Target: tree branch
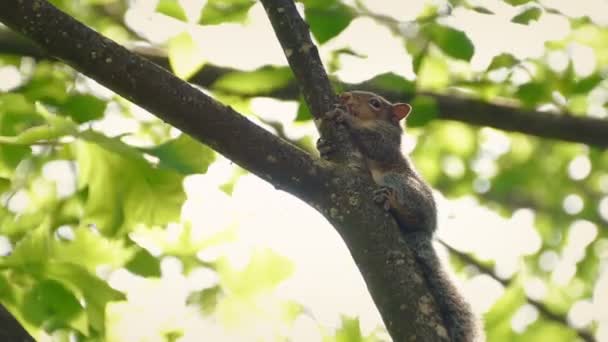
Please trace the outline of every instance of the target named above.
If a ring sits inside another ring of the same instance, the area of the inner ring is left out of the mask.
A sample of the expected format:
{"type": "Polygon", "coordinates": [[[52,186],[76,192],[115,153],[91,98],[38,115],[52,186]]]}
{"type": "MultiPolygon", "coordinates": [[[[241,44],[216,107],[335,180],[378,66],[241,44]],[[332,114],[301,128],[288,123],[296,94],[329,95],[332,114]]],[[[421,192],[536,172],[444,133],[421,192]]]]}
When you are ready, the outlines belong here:
{"type": "Polygon", "coordinates": [[[368,172],[361,172],[365,167],[346,130],[322,119],[323,113],[333,108],[335,97],[315,46],[311,41],[308,27],[299,14],[293,0],[261,0],[306,101],[319,126],[322,138],[327,139],[340,149],[339,155],[334,161],[349,167],[340,169],[340,174],[334,180],[327,211],[321,210],[341,235],[363,276],[372,297],[378,308],[391,337],[396,341],[444,341],[446,328],[439,313],[434,299],[424,281],[424,277],[417,265],[411,251],[405,242],[394,219],[372,202],[372,191],[376,188],[368,172]],[[353,167],[359,172],[351,172],[353,167]]]}
{"type": "MultiPolygon", "coordinates": [[[[564,315],[560,315],[549,308],[543,303],[539,301],[526,296],[526,301],[533,306],[545,317],[550,320],[566,326],[575,331],[578,336],[583,340],[587,342],[595,342],[596,340],[591,332],[571,326],[564,315]]],[[[501,278],[489,267],[483,264],[471,256],[456,249],[442,241],[439,241],[450,253],[465,262],[476,267],[480,272],[489,276],[498,282],[506,288],[510,286],[512,282],[511,279],[505,279],[501,278]]]]}
{"type": "Polygon", "coordinates": [[[35,340],[22,326],[8,311],[4,306],[0,305],[0,340],[5,341],[35,342],[35,340]]]}
{"type": "Polygon", "coordinates": [[[306,200],[314,200],[317,193],[325,188],[318,174],[327,174],[327,166],[306,153],[249,121],[230,107],[222,105],[148,60],[136,55],[71,18],[45,1],[37,0],[3,0],[0,4],[0,20],[8,26],[20,32],[33,40],[50,55],[70,64],[78,70],[156,115],[163,120],[211,147],[250,171],[273,184],[306,200]]]}
{"type": "MultiPolygon", "coordinates": [[[[545,138],[561,140],[578,143],[582,143],[601,148],[608,148],[608,120],[582,116],[576,116],[570,113],[563,113],[559,114],[532,110],[527,110],[508,104],[491,103],[456,95],[448,95],[429,92],[414,94],[403,92],[388,91],[371,84],[365,82],[360,84],[340,84],[346,89],[365,89],[382,95],[392,101],[408,101],[416,95],[424,95],[432,97],[437,101],[439,108],[438,119],[449,120],[480,126],[487,126],[502,130],[527,134],[545,138]]],[[[30,56],[36,58],[48,58],[47,54],[41,49],[22,37],[12,32],[0,30],[0,53],[30,56]]],[[[208,88],[217,80],[227,74],[238,70],[210,65],[206,65],[202,70],[191,77],[190,82],[208,88]]],[[[165,68],[170,69],[168,59],[163,51],[151,49],[133,48],[131,50],[165,68]]],[[[295,81],[264,95],[286,100],[297,100],[299,96],[299,91],[295,81]]],[[[318,110],[324,109],[323,105],[317,103],[318,110]]],[[[313,109],[312,113],[319,113],[313,109]]]]}

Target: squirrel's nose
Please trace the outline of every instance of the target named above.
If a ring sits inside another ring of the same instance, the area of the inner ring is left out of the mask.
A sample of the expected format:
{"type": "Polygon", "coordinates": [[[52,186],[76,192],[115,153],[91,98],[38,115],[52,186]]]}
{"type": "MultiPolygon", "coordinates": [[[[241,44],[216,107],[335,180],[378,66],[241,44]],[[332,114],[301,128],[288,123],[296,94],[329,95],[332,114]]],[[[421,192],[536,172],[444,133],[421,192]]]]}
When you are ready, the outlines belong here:
{"type": "Polygon", "coordinates": [[[348,92],[344,92],[340,94],[339,97],[341,101],[341,102],[346,103],[352,96],[352,94],[348,92]]]}

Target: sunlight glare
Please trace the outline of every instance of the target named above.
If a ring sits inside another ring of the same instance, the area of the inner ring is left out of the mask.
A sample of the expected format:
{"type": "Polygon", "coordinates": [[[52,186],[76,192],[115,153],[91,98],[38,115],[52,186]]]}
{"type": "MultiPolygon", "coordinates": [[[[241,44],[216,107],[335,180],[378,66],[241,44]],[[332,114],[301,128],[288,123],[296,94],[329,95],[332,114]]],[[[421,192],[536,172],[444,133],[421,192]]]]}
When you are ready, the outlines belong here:
{"type": "Polygon", "coordinates": [[[514,331],[518,333],[522,333],[526,330],[529,325],[533,323],[537,320],[539,315],[538,311],[535,307],[530,304],[524,304],[518,309],[511,319],[511,326],[514,331]]]}
{"type": "Polygon", "coordinates": [[[578,300],[573,304],[568,313],[568,322],[576,328],[583,328],[589,326],[592,322],[594,318],[593,311],[593,304],[588,300],[578,300]]]}
{"type": "Polygon", "coordinates": [[[568,173],[570,178],[574,180],[582,180],[586,178],[590,174],[592,167],[590,159],[587,155],[579,155],[571,160],[568,166],[568,173]]]}
{"type": "Polygon", "coordinates": [[[583,210],[584,206],[584,202],[582,197],[577,194],[568,194],[564,199],[562,203],[563,208],[565,212],[571,215],[574,215],[579,213],[583,210]]]}
{"type": "Polygon", "coordinates": [[[23,82],[23,78],[17,67],[10,65],[0,67],[0,93],[4,92],[8,92],[20,86],[23,82]]]}

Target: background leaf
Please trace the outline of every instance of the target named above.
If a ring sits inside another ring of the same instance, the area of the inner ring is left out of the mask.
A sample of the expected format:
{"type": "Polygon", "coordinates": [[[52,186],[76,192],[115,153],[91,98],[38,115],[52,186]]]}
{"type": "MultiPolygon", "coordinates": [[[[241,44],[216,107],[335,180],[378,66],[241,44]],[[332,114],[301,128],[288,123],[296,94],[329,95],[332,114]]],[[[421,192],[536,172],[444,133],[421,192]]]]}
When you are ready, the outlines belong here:
{"type": "Polygon", "coordinates": [[[437,46],[447,55],[454,58],[469,61],[472,57],[474,53],[474,46],[472,42],[463,31],[458,30],[437,24],[429,24],[424,29],[424,31],[437,46]]]}

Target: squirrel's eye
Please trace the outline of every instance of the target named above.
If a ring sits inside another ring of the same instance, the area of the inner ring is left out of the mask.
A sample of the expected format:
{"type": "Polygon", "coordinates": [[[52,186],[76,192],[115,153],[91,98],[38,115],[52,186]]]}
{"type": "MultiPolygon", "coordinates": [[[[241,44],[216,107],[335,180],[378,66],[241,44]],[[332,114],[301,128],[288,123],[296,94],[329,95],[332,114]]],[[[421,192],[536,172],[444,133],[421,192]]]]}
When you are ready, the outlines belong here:
{"type": "Polygon", "coordinates": [[[370,106],[375,109],[379,109],[381,108],[381,104],[379,100],[375,98],[373,98],[369,100],[369,102],[370,106]]]}

